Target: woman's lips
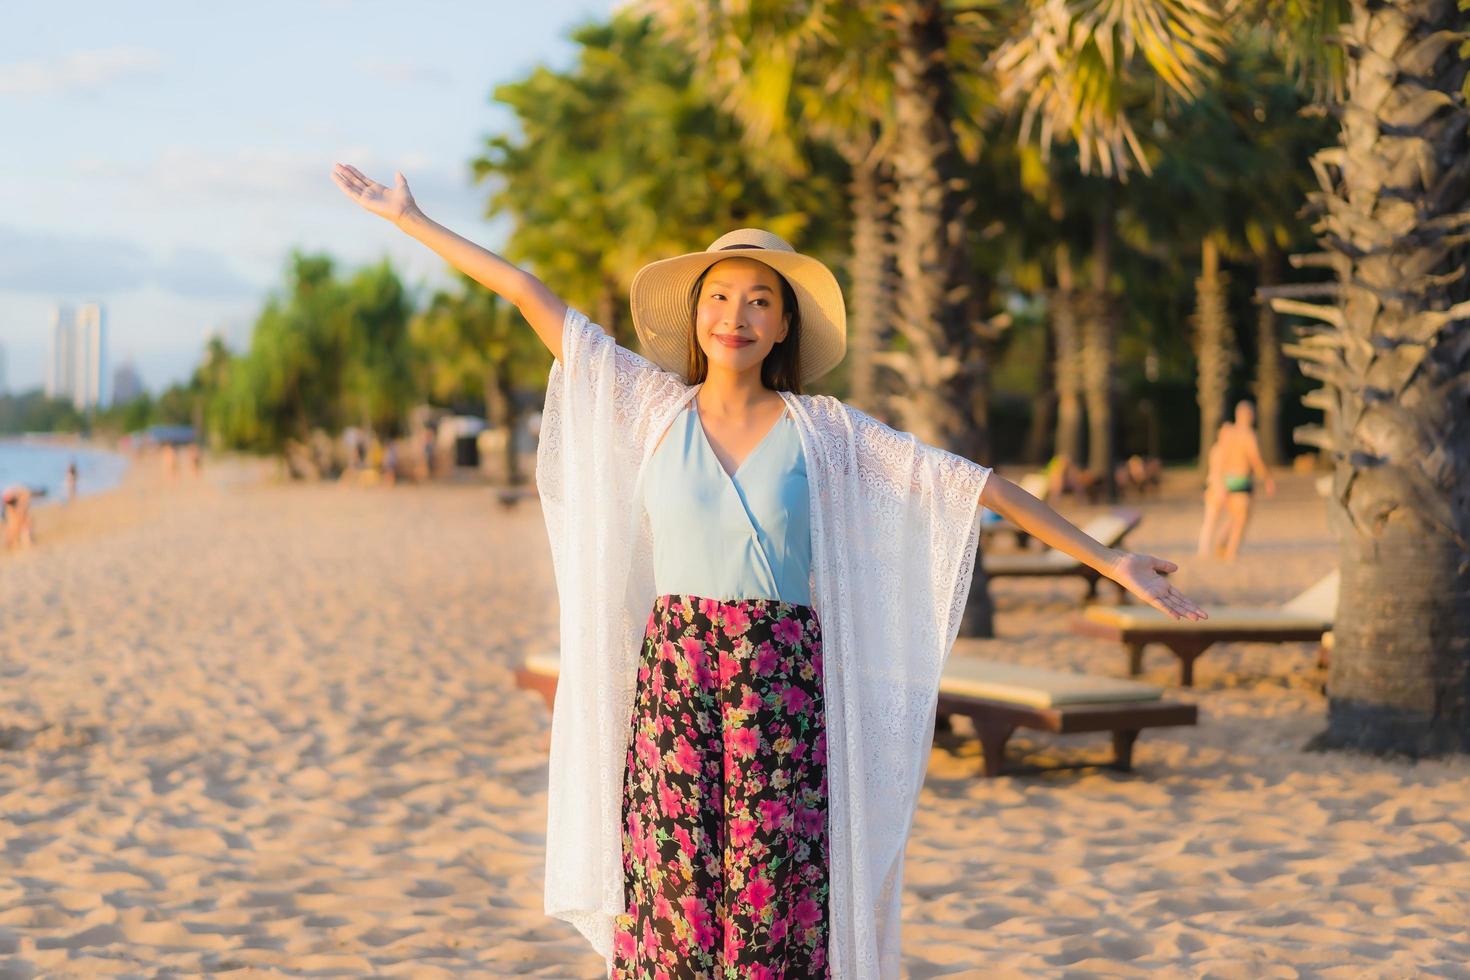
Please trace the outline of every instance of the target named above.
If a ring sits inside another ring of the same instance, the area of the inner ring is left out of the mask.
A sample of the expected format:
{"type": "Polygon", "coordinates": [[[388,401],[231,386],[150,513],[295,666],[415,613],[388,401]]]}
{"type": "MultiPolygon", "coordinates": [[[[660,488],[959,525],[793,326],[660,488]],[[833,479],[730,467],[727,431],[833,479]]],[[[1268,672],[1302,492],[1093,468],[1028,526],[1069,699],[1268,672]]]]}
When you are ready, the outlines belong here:
{"type": "Polygon", "coordinates": [[[715,339],[725,346],[735,348],[743,347],[749,345],[754,342],[748,339],[725,335],[715,335],[715,339]]]}

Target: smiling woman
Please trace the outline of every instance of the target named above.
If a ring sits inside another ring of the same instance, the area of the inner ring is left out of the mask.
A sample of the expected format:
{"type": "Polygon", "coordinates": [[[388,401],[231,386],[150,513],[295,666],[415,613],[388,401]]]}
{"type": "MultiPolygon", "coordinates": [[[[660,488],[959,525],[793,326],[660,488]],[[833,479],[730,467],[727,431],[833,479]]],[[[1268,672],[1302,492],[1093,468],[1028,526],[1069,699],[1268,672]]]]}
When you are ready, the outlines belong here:
{"type": "Polygon", "coordinates": [[[622,347],[529,274],[422,216],[401,173],[391,189],[341,165],[332,176],[350,199],[399,226],[485,286],[511,299],[556,357],[548,382],[536,473],[560,590],[561,658],[552,729],[546,863],[546,911],[575,925],[605,958],[611,976],[897,977],[904,848],[928,759],[941,671],[956,635],[974,567],[981,502],[1177,617],[1202,618],[1201,610],[1167,584],[1172,563],[1105,548],[986,467],[917,441],[832,398],[799,393],[842,360],[846,309],[836,279],[824,264],[765,230],[736,229],[702,250],[650,263],[633,278],[629,303],[645,358],[622,347]]]}

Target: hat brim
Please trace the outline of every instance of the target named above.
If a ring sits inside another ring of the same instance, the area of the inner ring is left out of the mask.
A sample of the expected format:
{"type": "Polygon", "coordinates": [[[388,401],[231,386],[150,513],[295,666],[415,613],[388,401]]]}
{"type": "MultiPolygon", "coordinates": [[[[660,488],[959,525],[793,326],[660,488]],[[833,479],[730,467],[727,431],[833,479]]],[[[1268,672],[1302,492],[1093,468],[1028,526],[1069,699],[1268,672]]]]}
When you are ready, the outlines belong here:
{"type": "Polygon", "coordinates": [[[839,284],[827,266],[819,260],[799,253],[765,249],[733,249],[713,252],[701,251],[649,263],[637,272],[630,287],[630,304],[634,326],[646,356],[660,367],[683,376],[687,371],[693,334],[690,301],[694,283],[711,265],[729,258],[748,258],[765,264],[788,280],[795,294],[801,318],[798,365],[799,380],[805,385],[828,373],[841,362],[846,350],[845,304],[839,284]]]}

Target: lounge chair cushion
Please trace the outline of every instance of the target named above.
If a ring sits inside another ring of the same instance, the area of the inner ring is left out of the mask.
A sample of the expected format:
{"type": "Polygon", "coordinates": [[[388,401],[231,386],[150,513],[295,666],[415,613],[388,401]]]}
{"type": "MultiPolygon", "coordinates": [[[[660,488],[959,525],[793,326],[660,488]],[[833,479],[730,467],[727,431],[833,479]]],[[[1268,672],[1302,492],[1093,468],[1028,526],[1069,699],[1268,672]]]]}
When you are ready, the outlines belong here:
{"type": "Polygon", "coordinates": [[[941,677],[940,690],[944,693],[1046,708],[1071,705],[1160,700],[1163,690],[1150,684],[1098,676],[1055,671],[1002,662],[951,655],[941,677]]]}
{"type": "Polygon", "coordinates": [[[1082,615],[1089,620],[1121,629],[1166,629],[1182,633],[1202,633],[1293,629],[1326,631],[1331,628],[1336,612],[1339,574],[1336,570],[1282,606],[1225,606],[1205,609],[1210,617],[1202,622],[1174,619],[1149,606],[1113,607],[1089,606],[1082,615]]]}
{"type": "Polygon", "coordinates": [[[1331,625],[1331,618],[1299,615],[1279,607],[1251,607],[1241,606],[1206,608],[1209,618],[1203,621],[1176,620],[1151,607],[1110,607],[1090,606],[1082,612],[1085,619],[1121,629],[1168,631],[1183,634],[1201,634],[1248,631],[1300,630],[1327,630],[1331,625]]]}

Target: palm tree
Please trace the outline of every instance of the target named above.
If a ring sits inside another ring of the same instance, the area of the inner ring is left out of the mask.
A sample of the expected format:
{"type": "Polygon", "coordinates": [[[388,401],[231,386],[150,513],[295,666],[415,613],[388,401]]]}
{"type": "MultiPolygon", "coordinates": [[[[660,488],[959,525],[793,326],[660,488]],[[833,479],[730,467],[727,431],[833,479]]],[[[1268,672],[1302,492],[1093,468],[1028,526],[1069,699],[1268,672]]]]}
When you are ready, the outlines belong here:
{"type": "Polygon", "coordinates": [[[1088,421],[1088,467],[1101,476],[1109,496],[1113,496],[1115,347],[1123,312],[1113,286],[1117,196],[1110,184],[1112,179],[1125,180],[1132,166],[1151,172],[1150,155],[1133,122],[1138,117],[1151,121],[1159,115],[1161,93],[1179,100],[1198,96],[1224,53],[1224,23],[1221,9],[1205,0],[1029,0],[1009,39],[998,48],[990,63],[1002,81],[1001,99],[1021,109],[1021,140],[1028,140],[1035,129],[1044,152],[1058,139],[1067,138],[1077,147],[1077,163],[1083,173],[1100,172],[1104,179],[1088,204],[1093,228],[1088,285],[1081,299],[1081,369],[1088,421]]]}
{"type": "Polygon", "coordinates": [[[1346,60],[1339,140],[1313,157],[1321,189],[1314,196],[1322,252],[1301,262],[1328,266],[1336,276],[1335,303],[1315,305],[1281,297],[1272,302],[1279,311],[1317,320],[1289,350],[1305,374],[1324,384],[1304,401],[1325,411],[1325,425],[1297,430],[1296,440],[1329,452],[1335,468],[1329,515],[1340,542],[1342,578],[1329,683],[1328,725],[1316,745],[1423,754],[1470,750],[1470,378],[1470,285],[1464,245],[1470,238],[1470,118],[1463,91],[1470,66],[1461,52],[1470,18],[1453,0],[1354,0],[1339,30],[1346,60]]]}

